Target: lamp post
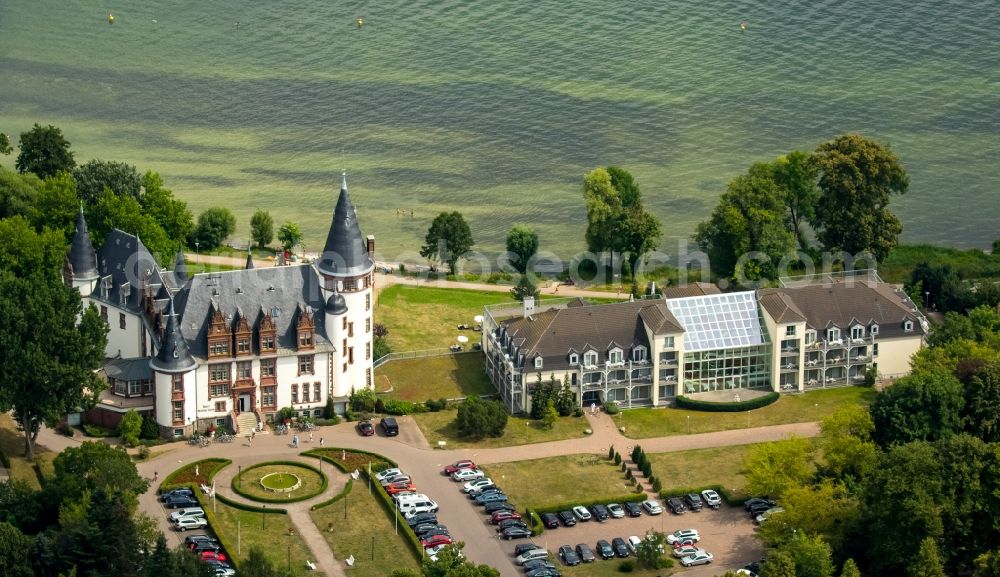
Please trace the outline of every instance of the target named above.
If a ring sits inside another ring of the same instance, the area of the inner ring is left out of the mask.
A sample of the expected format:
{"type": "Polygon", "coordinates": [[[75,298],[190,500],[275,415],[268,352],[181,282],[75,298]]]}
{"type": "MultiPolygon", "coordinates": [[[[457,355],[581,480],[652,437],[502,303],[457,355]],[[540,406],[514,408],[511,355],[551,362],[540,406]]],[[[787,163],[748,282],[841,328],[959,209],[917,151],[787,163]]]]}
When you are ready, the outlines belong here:
{"type": "Polygon", "coordinates": [[[925,291],[925,309],[930,309],[929,292],[930,291],[925,291]]]}
{"type": "Polygon", "coordinates": [[[196,247],[195,259],[196,265],[199,261],[198,260],[198,255],[200,244],[200,242],[199,241],[195,241],[196,247]]]}
{"type": "Polygon", "coordinates": [[[686,416],[687,426],[687,434],[690,435],[690,415],[688,415],[686,416]]]}

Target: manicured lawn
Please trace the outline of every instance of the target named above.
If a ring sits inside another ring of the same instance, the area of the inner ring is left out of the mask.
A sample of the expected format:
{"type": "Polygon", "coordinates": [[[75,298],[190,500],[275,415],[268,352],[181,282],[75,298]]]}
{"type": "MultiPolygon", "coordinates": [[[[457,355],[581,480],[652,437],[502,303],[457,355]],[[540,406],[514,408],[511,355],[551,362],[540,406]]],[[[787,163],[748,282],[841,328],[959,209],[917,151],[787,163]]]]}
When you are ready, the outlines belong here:
{"type": "Polygon", "coordinates": [[[322,490],[322,478],[318,472],[308,468],[283,464],[269,464],[245,470],[233,479],[234,488],[238,485],[240,490],[250,498],[272,502],[280,502],[284,498],[302,498],[306,495],[316,495],[322,490]],[[260,484],[267,475],[266,484],[272,488],[284,488],[294,486],[296,476],[301,482],[301,486],[293,492],[280,492],[268,491],[260,484]]]}
{"type": "Polygon", "coordinates": [[[392,391],[389,396],[409,401],[420,402],[430,399],[453,398],[489,394],[495,390],[483,370],[483,355],[479,352],[435,357],[392,361],[376,369],[376,381],[381,392],[391,387],[392,391]]]}
{"type": "Polygon", "coordinates": [[[313,521],[322,533],[337,559],[341,560],[353,555],[356,561],[347,574],[352,577],[383,577],[396,569],[409,569],[418,570],[419,567],[402,536],[396,536],[393,521],[385,512],[363,483],[356,483],[347,497],[326,507],[310,512],[313,521]]]}
{"type": "Polygon", "coordinates": [[[673,490],[698,488],[713,485],[719,485],[729,490],[735,499],[745,496],[745,464],[746,454],[756,445],[739,445],[733,446],[654,454],[648,454],[654,474],[661,479],[665,493],[672,494],[673,490]]]}
{"type": "Polygon", "coordinates": [[[592,501],[606,495],[610,503],[613,498],[633,493],[634,483],[626,481],[624,473],[604,456],[588,455],[572,455],[487,465],[482,468],[494,482],[503,489],[520,510],[550,506],[582,500],[592,501]]]}
{"type": "Polygon", "coordinates": [[[375,311],[375,322],[383,324],[388,330],[387,340],[393,351],[398,352],[445,348],[456,343],[458,335],[466,335],[469,339],[468,346],[480,339],[481,333],[470,330],[457,330],[458,325],[475,325],[474,317],[482,314],[484,305],[508,302],[512,300],[509,294],[502,292],[480,291],[411,286],[407,285],[392,285],[381,291],[375,311]]]}
{"type": "Polygon", "coordinates": [[[626,429],[626,435],[631,438],[645,438],[746,428],[780,424],[818,421],[842,406],[849,405],[868,404],[874,399],[875,393],[872,389],[861,387],[844,387],[791,395],[782,395],[778,401],[769,406],[746,413],[713,413],[670,408],[664,409],[636,409],[622,411],[621,415],[613,418],[626,429]]]}
{"type": "Polygon", "coordinates": [[[52,462],[58,454],[36,444],[34,448],[36,458],[33,462],[23,458],[24,450],[24,436],[17,431],[16,424],[9,414],[3,412],[0,416],[0,450],[10,462],[9,475],[12,480],[22,480],[37,491],[41,488],[35,469],[36,465],[44,471],[52,472],[52,462]]]}
{"type": "Polygon", "coordinates": [[[491,448],[538,443],[585,436],[584,431],[590,425],[585,418],[569,417],[560,418],[551,430],[542,428],[537,421],[510,416],[503,436],[498,438],[486,438],[480,441],[471,442],[460,439],[454,423],[458,409],[450,409],[445,411],[414,414],[412,417],[430,444],[434,446],[441,440],[447,441],[447,449],[460,448],[491,448]]]}
{"type": "MultiPolygon", "coordinates": [[[[556,563],[562,575],[566,577],[619,577],[626,575],[637,577],[665,577],[677,571],[679,564],[675,564],[675,569],[655,569],[640,568],[635,558],[631,556],[628,560],[632,562],[634,567],[632,571],[627,573],[619,572],[619,566],[624,559],[598,560],[593,562],[570,567],[566,566],[560,562],[556,563]]],[[[553,556],[557,555],[557,550],[553,550],[553,556]]]]}

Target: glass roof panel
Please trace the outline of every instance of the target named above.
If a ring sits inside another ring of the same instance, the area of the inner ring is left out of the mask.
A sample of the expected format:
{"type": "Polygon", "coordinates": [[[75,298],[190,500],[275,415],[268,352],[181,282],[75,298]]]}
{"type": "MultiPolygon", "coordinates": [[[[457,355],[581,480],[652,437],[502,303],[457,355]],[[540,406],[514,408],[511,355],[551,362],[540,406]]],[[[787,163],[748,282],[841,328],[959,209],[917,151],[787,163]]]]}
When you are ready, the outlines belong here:
{"type": "Polygon", "coordinates": [[[685,329],[685,349],[690,352],[723,348],[756,346],[767,342],[762,330],[754,291],[699,296],[666,300],[667,307],[685,329]]]}

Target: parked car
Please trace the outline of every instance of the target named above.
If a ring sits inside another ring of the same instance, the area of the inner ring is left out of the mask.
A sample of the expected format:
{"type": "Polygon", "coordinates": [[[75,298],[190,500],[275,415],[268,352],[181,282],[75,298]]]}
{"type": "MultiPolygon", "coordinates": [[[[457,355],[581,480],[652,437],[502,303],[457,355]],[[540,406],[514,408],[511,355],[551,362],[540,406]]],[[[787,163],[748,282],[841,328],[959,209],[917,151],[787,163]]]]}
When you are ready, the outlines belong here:
{"type": "Polygon", "coordinates": [[[213,570],[216,577],[233,577],[236,575],[236,571],[232,567],[226,566],[215,566],[213,570]]]}
{"type": "Polygon", "coordinates": [[[620,505],[616,503],[612,503],[607,505],[607,509],[612,519],[613,518],[624,518],[626,514],[624,508],[620,505]]]}
{"type": "Polygon", "coordinates": [[[486,493],[480,495],[475,498],[475,502],[478,504],[484,504],[497,501],[507,501],[507,495],[502,492],[498,492],[494,492],[486,493]]]}
{"type": "Polygon", "coordinates": [[[701,510],[704,505],[704,501],[699,493],[690,493],[685,496],[686,503],[690,510],[696,512],[701,510]]]}
{"type": "Polygon", "coordinates": [[[623,505],[626,511],[630,517],[640,517],[642,510],[641,506],[637,503],[633,502],[627,502],[623,505]]]}
{"type": "Polygon", "coordinates": [[[759,515],[755,519],[756,524],[762,524],[774,515],[776,514],[783,513],[784,509],[780,507],[775,507],[765,511],[759,515]]]}
{"type": "Polygon", "coordinates": [[[612,559],[615,555],[615,551],[611,544],[604,540],[599,540],[596,545],[596,549],[597,553],[601,558],[605,560],[612,559]]]}
{"type": "Polygon", "coordinates": [[[634,554],[638,554],[638,546],[642,543],[642,539],[637,536],[633,535],[627,539],[627,543],[630,551],[634,554]]]}
{"type": "Polygon", "coordinates": [[[549,555],[548,551],[540,547],[534,546],[535,548],[527,550],[517,555],[514,560],[516,564],[521,565],[528,561],[540,559],[547,559],[549,555]]]}
{"type": "Polygon", "coordinates": [[[712,554],[705,551],[700,552],[680,559],[681,565],[688,567],[696,565],[707,564],[712,562],[713,558],[712,554]]]}
{"type": "Polygon", "coordinates": [[[502,492],[502,489],[494,485],[490,485],[478,489],[474,489],[468,492],[469,499],[474,499],[480,495],[487,493],[494,492],[502,492]]]}
{"type": "Polygon", "coordinates": [[[678,547],[673,550],[673,556],[677,558],[682,558],[688,556],[693,555],[702,551],[702,549],[693,545],[683,545],[678,547]]]}
{"type": "Polygon", "coordinates": [[[414,516],[409,519],[407,519],[407,523],[412,527],[422,524],[437,524],[437,518],[435,513],[427,513],[421,513],[414,516]]]}
{"type": "Polygon", "coordinates": [[[681,529],[667,535],[666,538],[667,542],[674,547],[696,543],[700,540],[700,536],[697,530],[693,529],[681,529]]]}
{"type": "MultiPolygon", "coordinates": [[[[425,553],[431,561],[437,561],[439,553],[448,548],[452,547],[452,545],[439,545],[431,547],[425,549],[425,553]]],[[[455,549],[454,551],[456,558],[463,558],[464,556],[459,549],[455,549]]]]}
{"type": "Polygon", "coordinates": [[[402,493],[411,493],[416,492],[416,485],[408,481],[397,481],[390,484],[385,487],[386,492],[391,495],[402,493]]]}
{"type": "Polygon", "coordinates": [[[473,469],[477,468],[476,464],[470,460],[461,460],[445,467],[443,471],[444,474],[449,476],[453,474],[457,471],[464,469],[473,469]]]}
{"type": "Polygon", "coordinates": [[[591,507],[591,511],[593,518],[600,522],[604,522],[610,518],[610,512],[607,506],[598,504],[591,507]]]}
{"type": "Polygon", "coordinates": [[[663,510],[659,503],[652,499],[648,499],[642,502],[642,508],[650,515],[657,515],[662,514],[663,510]]]}
{"type": "MultiPolygon", "coordinates": [[[[523,543],[515,545],[514,550],[514,556],[517,557],[528,551],[539,549],[543,549],[542,547],[533,543],[523,543]]],[[[546,558],[547,561],[547,555],[546,558]]]]}
{"type": "Polygon", "coordinates": [[[173,509],[195,507],[199,506],[199,502],[193,496],[183,495],[175,495],[164,501],[165,506],[173,509]]]}
{"type": "Polygon", "coordinates": [[[189,507],[170,513],[169,520],[173,522],[177,519],[184,517],[205,517],[205,511],[200,507],[189,507]]]}
{"type": "Polygon", "coordinates": [[[374,476],[376,480],[380,482],[391,477],[399,476],[404,474],[402,470],[398,468],[389,468],[375,474],[374,476]]]}
{"type": "Polygon", "coordinates": [[[218,543],[218,540],[209,536],[205,534],[194,534],[186,536],[185,541],[185,545],[187,546],[193,543],[203,541],[207,542],[218,543]]]}
{"type": "Polygon", "coordinates": [[[581,562],[580,558],[572,547],[568,545],[564,545],[559,548],[558,552],[559,556],[566,565],[571,566],[579,565],[581,562]]]}
{"type": "Polygon", "coordinates": [[[447,528],[445,525],[437,523],[422,523],[412,527],[414,534],[421,538],[425,535],[435,531],[443,531],[447,532],[447,528]]]}
{"type": "Polygon", "coordinates": [[[507,519],[498,523],[498,532],[502,532],[502,530],[509,527],[513,527],[518,526],[527,528],[527,524],[523,521],[519,519],[507,519]]]}
{"type": "Polygon", "coordinates": [[[752,519],[764,512],[774,507],[774,505],[769,506],[769,505],[763,503],[759,503],[754,505],[749,509],[748,513],[751,519],[752,519]]]}
{"type": "Polygon", "coordinates": [[[439,527],[430,528],[418,533],[415,532],[417,538],[423,541],[438,536],[446,536],[450,537],[450,534],[447,528],[443,526],[437,526],[439,527]]]}
{"type": "Polygon", "coordinates": [[[581,543],[576,545],[576,550],[577,554],[580,558],[583,563],[587,563],[594,562],[596,558],[594,553],[588,545],[583,543],[581,543]]]}
{"type": "Polygon", "coordinates": [[[751,508],[756,505],[765,505],[769,508],[775,506],[776,504],[775,502],[765,498],[755,497],[748,500],[744,502],[744,506],[747,511],[750,511],[751,508]]]}
{"type": "Polygon", "coordinates": [[[472,480],[484,478],[485,474],[481,470],[475,469],[462,469],[451,474],[452,481],[463,482],[472,481],[472,480]]]}
{"type": "Polygon", "coordinates": [[[612,546],[614,550],[616,555],[621,558],[629,557],[629,550],[626,543],[624,539],[619,537],[617,537],[612,540],[612,546]]]}
{"type": "Polygon", "coordinates": [[[572,510],[574,514],[580,521],[585,522],[589,521],[593,517],[586,507],[582,506],[575,506],[572,510]]]}
{"type": "Polygon", "coordinates": [[[205,518],[197,517],[183,517],[174,521],[174,529],[182,532],[191,529],[201,529],[207,527],[208,523],[205,518]]]}
{"type": "Polygon", "coordinates": [[[558,512],[559,518],[563,525],[568,526],[574,526],[576,523],[576,518],[573,512],[569,510],[558,512]]]}
{"type": "Polygon", "coordinates": [[[491,524],[498,524],[503,521],[513,519],[518,520],[523,519],[519,512],[513,511],[498,511],[491,514],[491,524]]]}
{"type": "Polygon", "coordinates": [[[202,551],[199,556],[204,561],[214,560],[223,562],[227,562],[228,560],[227,556],[223,553],[215,551],[202,551]]]}
{"type": "Polygon", "coordinates": [[[541,568],[556,569],[556,566],[550,561],[546,558],[547,559],[537,559],[525,562],[522,567],[526,572],[541,568]]]}
{"type": "Polygon", "coordinates": [[[469,493],[473,491],[480,491],[490,487],[495,487],[491,478],[479,478],[468,482],[463,486],[462,491],[466,493],[469,493]]]}
{"type": "Polygon", "coordinates": [[[179,488],[164,492],[159,497],[160,502],[165,502],[172,497],[186,496],[194,499],[194,492],[189,488],[179,488]]]}
{"type": "Polygon", "coordinates": [[[357,427],[358,433],[362,436],[372,436],[376,433],[373,424],[368,420],[363,420],[358,422],[357,427]]]}
{"type": "Polygon", "coordinates": [[[397,421],[392,417],[383,417],[380,422],[380,426],[386,436],[397,436],[399,433],[399,429],[397,421]]]}
{"type": "Polygon", "coordinates": [[[452,544],[453,542],[450,536],[441,534],[431,536],[426,539],[421,539],[421,544],[424,548],[431,547],[443,544],[452,544]]]}
{"type": "Polygon", "coordinates": [[[407,483],[412,482],[412,479],[408,476],[404,474],[400,474],[384,478],[379,483],[384,487],[396,483],[405,482],[407,483]]]}
{"type": "Polygon", "coordinates": [[[196,542],[188,545],[188,549],[196,554],[200,554],[201,552],[208,551],[219,552],[222,548],[219,543],[213,542],[201,541],[203,542],[196,542]]]}
{"type": "Polygon", "coordinates": [[[521,526],[510,526],[500,532],[500,536],[504,539],[508,540],[522,538],[527,538],[531,537],[531,530],[522,524],[521,526]]]}
{"type": "Polygon", "coordinates": [[[547,567],[542,567],[525,572],[526,577],[561,577],[561,573],[556,569],[551,568],[547,567]]]}
{"type": "Polygon", "coordinates": [[[667,499],[667,505],[670,509],[672,513],[677,514],[682,514],[686,512],[686,508],[683,501],[680,497],[671,497],[667,499]]]}
{"type": "Polygon", "coordinates": [[[539,515],[543,525],[547,529],[555,529],[559,527],[559,519],[557,515],[553,513],[543,513],[539,515]]]}
{"type": "Polygon", "coordinates": [[[487,514],[491,514],[495,512],[503,510],[510,511],[516,510],[516,506],[508,501],[497,501],[484,504],[484,510],[487,514]]]}
{"type": "Polygon", "coordinates": [[[722,503],[721,497],[716,491],[709,489],[701,491],[701,495],[706,505],[714,509],[719,509],[722,503]]]}

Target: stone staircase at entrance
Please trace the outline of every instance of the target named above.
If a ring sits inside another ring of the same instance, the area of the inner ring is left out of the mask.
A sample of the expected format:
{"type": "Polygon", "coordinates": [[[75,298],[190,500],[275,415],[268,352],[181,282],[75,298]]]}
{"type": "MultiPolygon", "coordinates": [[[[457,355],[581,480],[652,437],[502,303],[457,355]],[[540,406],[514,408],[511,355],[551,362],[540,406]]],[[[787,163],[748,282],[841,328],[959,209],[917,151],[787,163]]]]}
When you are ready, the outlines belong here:
{"type": "Polygon", "coordinates": [[[236,433],[242,435],[249,435],[252,430],[258,425],[257,416],[252,412],[241,412],[236,419],[236,433]]]}

